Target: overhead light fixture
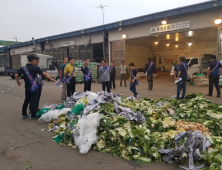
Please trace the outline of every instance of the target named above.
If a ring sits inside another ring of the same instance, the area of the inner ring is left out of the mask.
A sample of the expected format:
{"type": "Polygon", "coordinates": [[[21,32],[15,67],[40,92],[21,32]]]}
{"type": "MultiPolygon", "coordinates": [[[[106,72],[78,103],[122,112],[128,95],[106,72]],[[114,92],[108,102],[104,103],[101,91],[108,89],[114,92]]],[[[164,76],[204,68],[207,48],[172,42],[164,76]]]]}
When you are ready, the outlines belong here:
{"type": "Polygon", "coordinates": [[[163,25],[167,24],[167,22],[168,21],[164,20],[162,22],[163,25]]]}
{"type": "Polygon", "coordinates": [[[168,38],[166,39],[170,39],[170,35],[168,33],[166,37],[168,38]]]}
{"type": "Polygon", "coordinates": [[[193,31],[189,31],[188,34],[190,36],[194,35],[193,34],[193,31]]]}
{"type": "Polygon", "coordinates": [[[216,1],[212,3],[212,7],[217,7],[218,5],[217,1],[216,1]]]}
{"type": "Polygon", "coordinates": [[[176,37],[176,41],[178,41],[178,39],[180,38],[176,37]]]}
{"type": "Polygon", "coordinates": [[[189,46],[193,45],[191,44],[193,43],[188,43],[189,46]]]}
{"type": "Polygon", "coordinates": [[[168,46],[171,44],[166,44],[168,46]]]}
{"type": "Polygon", "coordinates": [[[120,33],[122,30],[121,26],[119,29],[120,33]]]}
{"type": "Polygon", "coordinates": [[[179,45],[175,45],[176,49],[178,46],[179,45]]]}
{"type": "Polygon", "coordinates": [[[126,34],[122,34],[122,39],[126,39],[127,37],[127,35],[126,34]]]}
{"type": "Polygon", "coordinates": [[[84,34],[84,30],[82,30],[81,33],[84,34]]]}
{"type": "Polygon", "coordinates": [[[217,19],[213,22],[216,24],[217,24],[217,25],[222,23],[222,20],[221,19],[217,19]]]}
{"type": "Polygon", "coordinates": [[[158,42],[158,41],[156,41],[155,43],[157,46],[158,42]]]}
{"type": "Polygon", "coordinates": [[[121,26],[123,21],[120,21],[119,24],[121,26]]]}

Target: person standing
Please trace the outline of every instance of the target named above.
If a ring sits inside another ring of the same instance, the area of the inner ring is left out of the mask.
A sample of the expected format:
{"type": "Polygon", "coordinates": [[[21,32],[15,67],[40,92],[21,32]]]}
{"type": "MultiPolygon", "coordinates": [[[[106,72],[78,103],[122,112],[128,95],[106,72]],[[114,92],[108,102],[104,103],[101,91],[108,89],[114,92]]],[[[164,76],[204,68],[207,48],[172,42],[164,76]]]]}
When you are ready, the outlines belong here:
{"type": "Polygon", "coordinates": [[[74,65],[75,61],[74,58],[70,58],[69,60],[69,64],[65,67],[64,71],[64,75],[67,85],[67,99],[65,99],[69,101],[71,96],[74,94],[75,90],[76,80],[75,75],[76,77],[76,71],[74,65]]]}
{"type": "Polygon", "coordinates": [[[174,68],[174,77],[177,78],[178,76],[178,74],[181,62],[182,61],[178,60],[177,63],[174,68]]]}
{"type": "Polygon", "coordinates": [[[130,89],[133,93],[135,98],[136,97],[137,98],[139,94],[137,93],[136,89],[136,85],[138,85],[139,81],[138,82],[139,75],[138,77],[138,72],[135,67],[134,63],[131,62],[129,65],[129,67],[131,71],[131,80],[129,86],[130,84],[130,89]]]}
{"type": "Polygon", "coordinates": [[[67,84],[65,80],[64,74],[64,70],[68,62],[68,58],[66,57],[64,57],[63,60],[63,62],[60,67],[60,80],[62,83],[62,88],[61,101],[65,101],[67,96],[67,84]]]}
{"type": "Polygon", "coordinates": [[[126,82],[126,68],[127,70],[125,63],[125,61],[122,61],[122,65],[120,65],[120,87],[122,87],[122,80],[124,80],[125,87],[127,87],[126,82]]]}
{"type": "Polygon", "coordinates": [[[113,89],[116,89],[115,80],[116,72],[116,68],[114,64],[114,60],[113,62],[112,60],[110,68],[111,72],[110,77],[110,87],[112,90],[112,83],[113,85],[113,89]]]}
{"type": "Polygon", "coordinates": [[[156,77],[156,67],[154,63],[153,64],[152,59],[150,56],[148,59],[149,62],[145,65],[144,72],[145,73],[146,73],[148,83],[149,89],[150,90],[152,90],[153,86],[153,75],[154,73],[156,77]]]}
{"type": "Polygon", "coordinates": [[[37,74],[42,75],[54,82],[57,80],[52,79],[47,73],[42,71],[39,67],[36,66],[36,56],[34,55],[28,55],[28,63],[24,66],[19,69],[15,76],[16,81],[19,87],[22,83],[19,81],[19,77],[23,74],[24,75],[25,87],[25,99],[22,107],[22,111],[23,119],[25,119],[29,117],[27,114],[27,108],[30,103],[31,118],[33,119],[37,119],[40,117],[36,116],[37,107],[37,103],[39,94],[39,87],[37,84],[37,74]]]}
{"type": "Polygon", "coordinates": [[[83,71],[84,79],[84,92],[89,91],[91,91],[91,85],[92,79],[91,72],[89,64],[90,62],[88,58],[87,57],[84,61],[84,64],[81,68],[82,73],[83,71]]]}
{"type": "MultiPolygon", "coordinates": [[[[38,76],[36,83],[37,81],[37,85],[39,86],[38,94],[39,92],[37,100],[37,108],[36,106],[37,110],[37,113],[40,109],[39,108],[39,103],[41,96],[42,88],[43,84],[43,80],[41,75],[37,74],[37,78],[38,76]]],[[[33,64],[36,65],[38,68],[39,64],[39,61],[40,63],[39,57],[36,57],[36,62],[33,64]]],[[[29,110],[32,110],[30,108],[30,104],[29,106],[29,110]]]]}
{"type": "Polygon", "coordinates": [[[177,80],[179,80],[181,77],[181,79],[177,84],[177,98],[178,100],[182,99],[182,101],[185,97],[186,93],[186,83],[188,79],[188,73],[187,75],[188,67],[188,66],[186,62],[185,61],[185,57],[183,56],[181,57],[180,58],[181,63],[180,65],[178,75],[176,79],[177,80]],[[180,91],[182,87],[183,91],[181,99],[180,97],[180,91]]]}
{"type": "Polygon", "coordinates": [[[100,76],[101,78],[102,86],[102,90],[105,91],[105,87],[107,88],[107,92],[110,93],[110,67],[106,65],[106,64],[105,60],[102,60],[102,66],[100,66],[99,71],[100,76]]]}
{"type": "Polygon", "coordinates": [[[220,98],[221,93],[219,83],[219,78],[221,74],[222,76],[222,68],[220,73],[219,70],[222,67],[220,62],[216,61],[216,55],[212,55],[211,57],[211,61],[208,66],[207,73],[207,74],[209,78],[209,94],[208,92],[207,96],[212,96],[213,88],[213,84],[215,85],[217,92],[217,97],[220,98]]]}

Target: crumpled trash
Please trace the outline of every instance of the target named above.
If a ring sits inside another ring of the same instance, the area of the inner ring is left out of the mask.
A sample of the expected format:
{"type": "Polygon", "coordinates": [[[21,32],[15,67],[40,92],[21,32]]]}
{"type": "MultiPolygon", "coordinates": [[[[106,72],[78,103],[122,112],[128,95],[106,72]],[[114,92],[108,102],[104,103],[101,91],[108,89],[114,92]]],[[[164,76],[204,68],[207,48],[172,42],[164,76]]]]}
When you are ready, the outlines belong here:
{"type": "Polygon", "coordinates": [[[90,91],[85,92],[87,93],[87,103],[90,104],[95,104],[98,100],[98,94],[97,94],[90,91]]]}
{"type": "Polygon", "coordinates": [[[102,115],[98,113],[93,113],[86,116],[84,116],[80,119],[78,120],[78,124],[76,128],[74,129],[73,130],[73,136],[75,145],[79,147],[79,153],[82,154],[87,154],[90,149],[92,145],[96,143],[98,139],[97,132],[97,128],[99,125],[100,119],[102,115]]]}
{"type": "Polygon", "coordinates": [[[146,122],[146,121],[145,117],[140,113],[142,112],[138,112],[134,113],[130,108],[124,107],[119,106],[115,101],[114,104],[114,108],[116,112],[120,115],[121,115],[125,118],[129,120],[134,120],[139,123],[143,123],[146,122]]]}
{"type": "Polygon", "coordinates": [[[46,113],[41,116],[38,120],[40,122],[51,122],[53,120],[58,119],[58,116],[62,114],[66,114],[69,110],[70,111],[72,110],[69,108],[64,108],[60,110],[50,110],[46,113]]]}
{"type": "Polygon", "coordinates": [[[49,105],[45,105],[41,108],[45,108],[53,110],[58,108],[56,107],[58,107],[62,104],[53,104],[49,105]]]}
{"type": "Polygon", "coordinates": [[[99,103],[96,103],[91,105],[87,105],[84,107],[83,114],[85,115],[89,113],[89,112],[94,110],[98,105],[99,107],[99,103]]]}
{"type": "Polygon", "coordinates": [[[127,97],[126,100],[138,100],[133,96],[129,96],[131,97],[127,97]]]}
{"type": "Polygon", "coordinates": [[[77,101],[82,98],[87,96],[87,93],[85,92],[75,92],[73,95],[73,100],[76,101],[77,101]]]}
{"type": "Polygon", "coordinates": [[[161,107],[165,105],[165,104],[169,104],[169,102],[168,101],[162,102],[161,101],[157,103],[157,106],[161,107]]]}
{"type": "Polygon", "coordinates": [[[120,102],[121,103],[120,99],[121,101],[121,99],[117,94],[104,92],[105,91],[101,91],[100,94],[101,98],[98,98],[98,102],[101,103],[109,103],[118,102],[119,103],[120,102]]]}
{"type": "Polygon", "coordinates": [[[162,158],[163,161],[171,164],[174,163],[178,163],[181,161],[186,160],[186,155],[189,159],[189,167],[181,166],[180,164],[180,168],[187,170],[198,170],[204,167],[205,165],[202,164],[200,165],[195,166],[194,163],[195,160],[198,161],[201,159],[200,151],[206,151],[206,148],[210,146],[211,144],[201,132],[199,131],[192,132],[188,131],[189,132],[181,133],[180,132],[176,135],[175,140],[175,148],[174,150],[168,149],[163,149],[159,150],[160,153],[165,155],[162,158]]]}
{"type": "Polygon", "coordinates": [[[68,102],[64,102],[64,107],[67,108],[72,108],[76,103],[76,101],[66,101],[68,102]]]}

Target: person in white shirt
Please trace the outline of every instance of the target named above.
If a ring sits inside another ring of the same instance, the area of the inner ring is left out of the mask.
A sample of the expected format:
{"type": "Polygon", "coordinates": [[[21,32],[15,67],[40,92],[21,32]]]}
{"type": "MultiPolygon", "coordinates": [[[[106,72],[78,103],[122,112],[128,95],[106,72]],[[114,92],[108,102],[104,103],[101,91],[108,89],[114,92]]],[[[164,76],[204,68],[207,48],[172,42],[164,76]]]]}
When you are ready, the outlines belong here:
{"type": "Polygon", "coordinates": [[[122,80],[124,80],[125,87],[127,87],[126,82],[126,68],[125,61],[122,61],[122,65],[120,65],[120,87],[122,87],[122,80]]]}

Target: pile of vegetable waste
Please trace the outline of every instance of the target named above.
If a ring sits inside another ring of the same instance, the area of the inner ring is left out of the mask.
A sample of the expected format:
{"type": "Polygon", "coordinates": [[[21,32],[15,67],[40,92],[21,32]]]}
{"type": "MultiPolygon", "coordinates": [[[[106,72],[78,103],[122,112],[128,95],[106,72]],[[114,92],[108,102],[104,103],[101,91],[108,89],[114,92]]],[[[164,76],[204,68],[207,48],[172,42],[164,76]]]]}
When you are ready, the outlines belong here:
{"type": "MultiPolygon", "coordinates": [[[[149,163],[152,161],[158,162],[162,160],[163,154],[159,151],[165,149],[176,150],[175,147],[180,146],[186,147],[189,135],[175,145],[175,137],[182,134],[190,134],[193,132],[203,135],[210,144],[204,149],[199,146],[195,146],[200,153],[198,160],[193,160],[195,165],[201,164],[205,165],[202,169],[218,170],[222,168],[222,105],[212,103],[204,98],[202,94],[199,93],[195,94],[187,95],[185,99],[181,101],[179,101],[173,98],[167,99],[164,98],[154,99],[145,98],[141,100],[129,99],[122,98],[120,103],[111,102],[103,103],[99,103],[95,110],[91,110],[88,115],[96,113],[100,116],[100,120],[97,125],[97,133],[96,142],[93,143],[91,148],[103,152],[107,152],[113,155],[121,157],[127,160],[135,160],[139,163],[149,163]],[[116,105],[121,108],[129,108],[133,114],[139,113],[139,117],[143,116],[143,121],[136,121],[136,118],[131,120],[127,119],[126,115],[116,112],[116,105]]],[[[49,129],[53,131],[56,135],[53,139],[60,145],[65,146],[69,146],[73,148],[77,147],[74,142],[73,131],[76,133],[76,128],[78,128],[78,121],[83,118],[86,118],[84,114],[74,115],[70,120],[70,113],[59,114],[59,117],[49,124],[49,129]]],[[[185,150],[183,153],[176,152],[177,158],[182,157],[181,161],[172,161],[180,164],[189,166],[189,152],[185,150]]]]}

